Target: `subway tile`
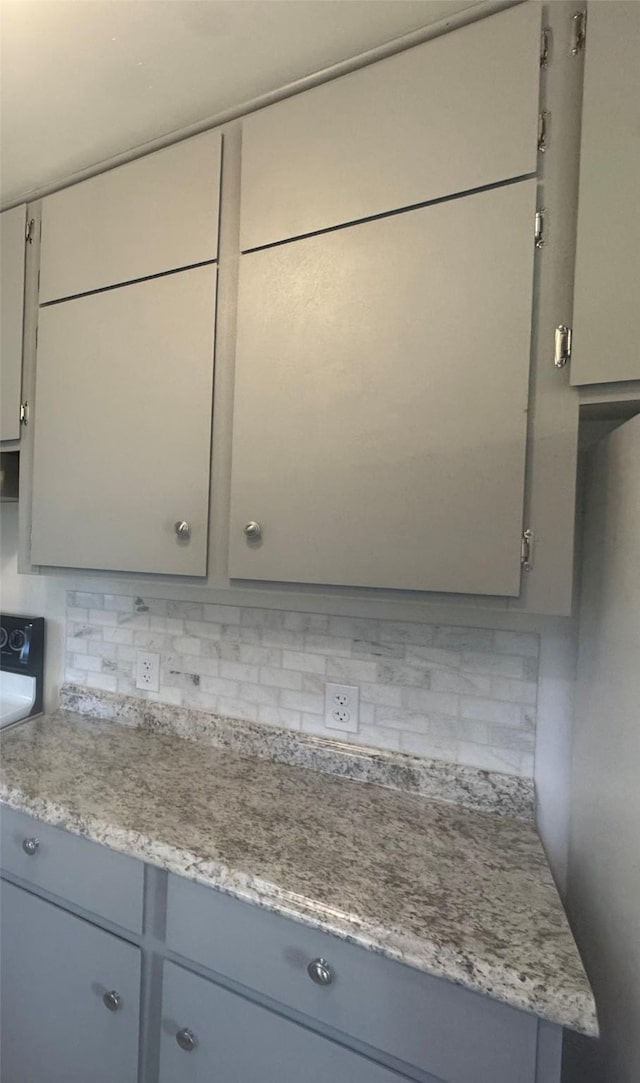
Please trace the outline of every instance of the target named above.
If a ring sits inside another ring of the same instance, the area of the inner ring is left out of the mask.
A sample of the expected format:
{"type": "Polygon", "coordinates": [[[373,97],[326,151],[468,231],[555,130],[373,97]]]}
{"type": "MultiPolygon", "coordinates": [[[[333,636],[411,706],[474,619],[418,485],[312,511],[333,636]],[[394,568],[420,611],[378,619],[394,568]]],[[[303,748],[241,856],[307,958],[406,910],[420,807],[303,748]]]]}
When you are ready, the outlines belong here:
{"type": "Polygon", "coordinates": [[[375,724],[402,731],[422,732],[426,733],[429,726],[429,719],[424,712],[411,711],[406,709],[394,709],[384,706],[375,706],[375,724]]]}
{"type": "MultiPolygon", "coordinates": [[[[133,638],[133,645],[137,650],[148,651],[158,653],[174,647],[178,640],[166,636],[161,632],[151,632],[147,630],[134,631],[133,638]]],[[[180,640],[182,643],[186,640],[180,640]]]]}
{"type": "Polygon", "coordinates": [[[148,615],[150,619],[153,617],[166,617],[168,612],[168,601],[164,599],[151,598],[147,597],[137,596],[134,599],[134,610],[137,615],[148,615]]]}
{"type": "Polygon", "coordinates": [[[322,634],[328,632],[329,622],[329,617],[323,614],[319,614],[299,612],[287,612],[284,616],[283,627],[289,631],[302,634],[307,633],[313,633],[322,634]]]}
{"type": "Polygon", "coordinates": [[[67,597],[71,604],[76,607],[80,607],[89,610],[103,609],[104,605],[104,597],[102,594],[78,591],[73,592],[68,592],[67,597]]]}
{"type": "Polygon", "coordinates": [[[294,670],[298,670],[309,673],[324,674],[327,668],[327,658],[323,655],[285,650],[282,655],[282,664],[283,668],[294,670]]]}
{"type": "Polygon", "coordinates": [[[66,611],[66,617],[67,621],[73,620],[84,623],[88,623],[88,615],[89,611],[88,609],[74,606],[67,606],[66,611]]]}
{"type": "Polygon", "coordinates": [[[285,628],[285,613],[282,611],[258,608],[242,608],[240,611],[240,625],[247,627],[270,628],[285,628]]]}
{"type": "Polygon", "coordinates": [[[508,749],[517,751],[523,753],[532,753],[534,746],[535,738],[533,733],[508,726],[503,726],[494,724],[489,726],[488,744],[493,748],[508,749]]]}
{"type": "Polygon", "coordinates": [[[539,653],[539,636],[534,633],[528,633],[505,631],[494,631],[493,636],[493,649],[498,653],[510,655],[526,656],[538,658],[539,653]]]}
{"type": "Polygon", "coordinates": [[[514,702],[530,706],[536,704],[537,696],[537,684],[532,681],[523,681],[493,676],[490,682],[490,694],[492,698],[514,702]]]}
{"type": "Polygon", "coordinates": [[[115,611],[106,611],[100,608],[89,609],[89,623],[100,626],[109,625],[115,626],[118,622],[118,613],[115,611]]]}
{"type": "Polygon", "coordinates": [[[465,674],[456,669],[450,669],[441,667],[431,670],[431,689],[435,692],[447,692],[473,694],[487,696],[492,694],[492,679],[486,674],[465,674]]]}
{"type": "Polygon", "coordinates": [[[245,700],[250,703],[263,704],[274,706],[278,706],[280,690],[275,687],[245,682],[240,684],[238,695],[240,699],[245,700]]]}
{"type": "Polygon", "coordinates": [[[243,633],[257,633],[257,641],[266,647],[285,648],[295,650],[303,650],[304,646],[304,641],[300,634],[284,628],[274,628],[264,627],[259,630],[251,628],[242,629],[243,633]]]}
{"type": "Polygon", "coordinates": [[[208,639],[219,640],[222,636],[222,625],[219,623],[209,622],[202,620],[193,620],[188,618],[183,621],[185,636],[198,637],[208,639]]]}
{"type": "Polygon", "coordinates": [[[212,696],[223,696],[236,698],[238,694],[239,686],[237,681],[222,677],[202,676],[200,679],[200,692],[212,696]]]}
{"type": "Polygon", "coordinates": [[[268,705],[260,705],[258,708],[258,721],[262,722],[269,725],[299,730],[301,726],[301,712],[296,710],[286,709],[282,707],[272,707],[268,705]]]}
{"type": "Polygon", "coordinates": [[[464,719],[476,719],[514,726],[520,726],[524,723],[521,705],[485,698],[462,695],[460,699],[460,717],[464,719]]]}
{"type": "Polygon", "coordinates": [[[240,624],[240,607],[212,604],[204,604],[204,618],[205,622],[214,622],[221,625],[236,625],[240,624]]]}
{"type": "Polygon", "coordinates": [[[288,689],[296,689],[298,690],[302,688],[302,674],[298,671],[292,671],[280,669],[273,667],[261,667],[259,674],[259,682],[263,684],[288,689]]]}
{"type": "Polygon", "coordinates": [[[352,656],[356,656],[368,660],[376,660],[380,658],[389,658],[400,659],[404,658],[406,649],[404,644],[390,642],[386,643],[354,638],[351,642],[351,650],[352,656]]]}
{"type": "Polygon", "coordinates": [[[132,596],[124,595],[104,594],[103,599],[104,609],[127,613],[133,613],[134,609],[134,599],[132,596]]]}
{"type": "Polygon", "coordinates": [[[415,644],[427,646],[433,644],[434,626],[420,623],[381,621],[379,625],[381,642],[391,642],[407,644],[415,644]]]}
{"type": "Polygon", "coordinates": [[[184,621],[179,618],[162,616],[150,613],[149,616],[149,622],[148,626],[150,631],[161,631],[168,635],[183,635],[185,631],[184,621]]]}
{"type": "MultiPolygon", "coordinates": [[[[200,639],[194,636],[184,636],[182,637],[176,637],[171,640],[171,648],[176,652],[180,654],[199,655],[201,652],[201,643],[200,639]]],[[[162,646],[156,649],[163,649],[162,646]]]]}
{"type": "Polygon", "coordinates": [[[95,673],[102,672],[102,658],[94,655],[72,655],[72,667],[84,670],[88,672],[95,673]]]}
{"type": "Polygon", "coordinates": [[[193,687],[191,688],[184,688],[181,693],[182,701],[183,706],[211,712],[216,712],[218,708],[218,697],[213,692],[205,692],[200,688],[193,687]]]}
{"type": "MultiPolygon", "coordinates": [[[[238,649],[238,660],[245,663],[261,666],[269,666],[278,667],[282,665],[282,653],[279,649],[275,648],[242,643],[237,645],[238,649]]],[[[233,646],[230,644],[226,644],[222,646],[233,646]]],[[[294,667],[284,667],[287,668],[296,668],[294,667]]]]}
{"type": "Polygon", "coordinates": [[[254,683],[258,683],[259,679],[259,667],[242,663],[221,660],[220,665],[220,673],[221,677],[239,681],[254,683]]]}
{"type": "Polygon", "coordinates": [[[282,689],[280,692],[280,704],[282,707],[308,713],[314,713],[324,715],[324,697],[318,694],[294,690],[282,689]]]}
{"type": "Polygon", "coordinates": [[[358,733],[346,733],[342,735],[345,739],[371,747],[396,751],[400,750],[400,741],[401,735],[399,731],[381,726],[376,726],[372,724],[364,724],[361,718],[358,733]]]}
{"type": "Polygon", "coordinates": [[[380,635],[380,624],[377,620],[342,617],[331,617],[329,621],[329,633],[334,636],[355,639],[366,640],[370,642],[378,642],[380,635]]]}
{"type": "Polygon", "coordinates": [[[237,718],[249,721],[257,721],[258,711],[258,705],[250,703],[245,700],[232,698],[221,697],[218,698],[216,711],[220,714],[228,717],[237,718]]]}
{"type": "Polygon", "coordinates": [[[405,654],[407,662],[412,663],[417,660],[428,664],[431,670],[436,668],[455,669],[460,668],[461,656],[459,652],[450,649],[416,644],[407,644],[405,654]]]}
{"type": "Polygon", "coordinates": [[[87,681],[87,671],[73,664],[73,660],[68,660],[65,669],[65,680],[70,683],[82,685],[85,685],[87,681]]]}
{"type": "Polygon", "coordinates": [[[413,664],[397,661],[386,661],[377,663],[377,680],[381,683],[420,686],[428,689],[430,685],[430,671],[428,665],[417,662],[413,664]]]}
{"type": "Polygon", "coordinates": [[[477,652],[491,652],[493,645],[493,634],[491,630],[474,628],[465,628],[444,626],[434,627],[433,646],[440,648],[462,652],[470,651],[477,652]]]}
{"type": "Polygon", "coordinates": [[[439,740],[428,733],[412,732],[401,732],[399,736],[400,740],[400,751],[410,755],[452,762],[457,762],[459,747],[457,740],[439,740]]]}
{"type": "Polygon", "coordinates": [[[458,707],[459,701],[456,695],[449,693],[434,692],[427,689],[407,687],[402,689],[402,704],[411,710],[434,712],[454,717],[458,715],[458,707]]]}
{"type": "Polygon", "coordinates": [[[199,621],[203,619],[203,605],[195,602],[179,601],[168,600],[165,614],[169,617],[199,621]]]}
{"type": "Polygon", "coordinates": [[[134,634],[133,630],[127,627],[105,627],[103,631],[103,638],[105,643],[109,643],[127,645],[132,645],[134,634]]]}
{"type": "Polygon", "coordinates": [[[524,670],[523,664],[524,659],[514,656],[472,652],[464,652],[461,657],[461,668],[463,672],[488,674],[522,679],[524,670]]]}
{"type": "Polygon", "coordinates": [[[368,702],[376,705],[400,708],[402,703],[402,689],[400,686],[363,682],[360,686],[360,697],[361,701],[368,702]]]}
{"type": "Polygon", "coordinates": [[[174,705],[181,705],[183,701],[182,693],[180,689],[170,686],[166,686],[161,684],[158,693],[158,702],[168,703],[174,705]]]}
{"type": "Polygon", "coordinates": [[[306,673],[302,672],[302,691],[311,692],[324,696],[327,678],[322,674],[306,673]]]}
{"type": "Polygon", "coordinates": [[[110,692],[117,692],[117,678],[112,675],[101,673],[96,673],[92,672],[88,674],[87,682],[88,686],[92,688],[110,692]]]}
{"type": "Polygon", "coordinates": [[[304,644],[306,652],[343,656],[349,656],[351,652],[351,641],[347,638],[313,633],[309,633],[304,635],[304,644]]]}
{"type": "Polygon", "coordinates": [[[375,683],[377,679],[377,667],[376,662],[350,658],[338,657],[328,657],[327,662],[327,677],[335,681],[351,683],[362,682],[375,683]]]}

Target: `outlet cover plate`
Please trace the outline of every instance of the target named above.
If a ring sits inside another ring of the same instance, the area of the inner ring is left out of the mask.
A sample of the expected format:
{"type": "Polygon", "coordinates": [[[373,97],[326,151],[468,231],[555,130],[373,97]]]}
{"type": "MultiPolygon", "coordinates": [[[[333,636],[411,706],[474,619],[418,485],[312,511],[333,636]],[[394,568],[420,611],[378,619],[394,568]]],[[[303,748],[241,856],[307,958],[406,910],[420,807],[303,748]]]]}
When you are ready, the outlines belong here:
{"type": "Polygon", "coordinates": [[[346,732],[357,733],[359,728],[359,686],[344,685],[328,682],[325,686],[325,724],[328,728],[346,732]]]}
{"type": "Polygon", "coordinates": [[[147,691],[158,692],[160,680],[160,653],[139,651],[136,654],[136,688],[147,691]]]}

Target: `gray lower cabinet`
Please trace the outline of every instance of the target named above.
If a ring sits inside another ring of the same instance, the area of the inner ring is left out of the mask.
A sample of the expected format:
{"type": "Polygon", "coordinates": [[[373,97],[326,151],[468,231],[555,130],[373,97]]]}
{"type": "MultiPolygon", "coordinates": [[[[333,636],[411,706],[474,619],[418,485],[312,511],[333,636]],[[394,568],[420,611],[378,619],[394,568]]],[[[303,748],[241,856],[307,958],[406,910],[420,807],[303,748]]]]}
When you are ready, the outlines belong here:
{"type": "Polygon", "coordinates": [[[0,885],[1,929],[1,1083],[136,1083],[138,1076],[138,1043],[140,988],[140,949],[4,880],[0,885]]]}
{"type": "Polygon", "coordinates": [[[398,1083],[405,1078],[338,1044],[172,963],[166,963],[164,970],[162,1026],[160,1061],[160,1083],[291,1083],[302,1080],[306,1083],[398,1083]]]}

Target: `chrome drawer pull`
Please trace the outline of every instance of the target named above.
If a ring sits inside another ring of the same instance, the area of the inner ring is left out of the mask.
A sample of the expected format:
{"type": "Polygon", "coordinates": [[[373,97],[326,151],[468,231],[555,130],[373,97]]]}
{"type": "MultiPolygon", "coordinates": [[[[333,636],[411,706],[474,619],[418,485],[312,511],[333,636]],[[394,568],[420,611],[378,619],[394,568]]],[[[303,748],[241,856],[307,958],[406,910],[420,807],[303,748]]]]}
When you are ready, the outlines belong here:
{"type": "Polygon", "coordinates": [[[118,1011],[121,1007],[121,996],[117,991],[112,990],[103,994],[103,1002],[109,1011],[114,1012],[118,1011]]]}
{"type": "Polygon", "coordinates": [[[32,856],[37,853],[40,844],[38,839],[34,837],[26,838],[22,841],[22,846],[23,850],[27,855],[32,856]]]}
{"type": "Polygon", "coordinates": [[[333,979],[333,973],[328,963],[323,958],[317,958],[308,964],[307,971],[311,979],[317,984],[322,986],[326,986],[332,983],[333,979]]]}
{"type": "Polygon", "coordinates": [[[180,1048],[185,1051],[190,1052],[195,1048],[197,1041],[193,1032],[188,1028],[181,1028],[176,1034],[176,1040],[180,1048]]]}

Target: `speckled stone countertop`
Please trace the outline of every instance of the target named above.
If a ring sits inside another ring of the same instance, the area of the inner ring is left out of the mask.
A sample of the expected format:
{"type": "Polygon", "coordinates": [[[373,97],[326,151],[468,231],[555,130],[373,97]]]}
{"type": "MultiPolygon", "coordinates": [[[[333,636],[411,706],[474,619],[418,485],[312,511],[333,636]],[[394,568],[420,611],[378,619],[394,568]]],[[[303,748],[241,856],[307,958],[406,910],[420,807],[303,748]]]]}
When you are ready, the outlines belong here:
{"type": "Polygon", "coordinates": [[[593,998],[536,832],[526,821],[329,774],[177,736],[63,710],[5,731],[1,740],[0,800],[13,807],[145,861],[284,914],[410,965],[590,1035],[598,1032],[593,998]]]}

